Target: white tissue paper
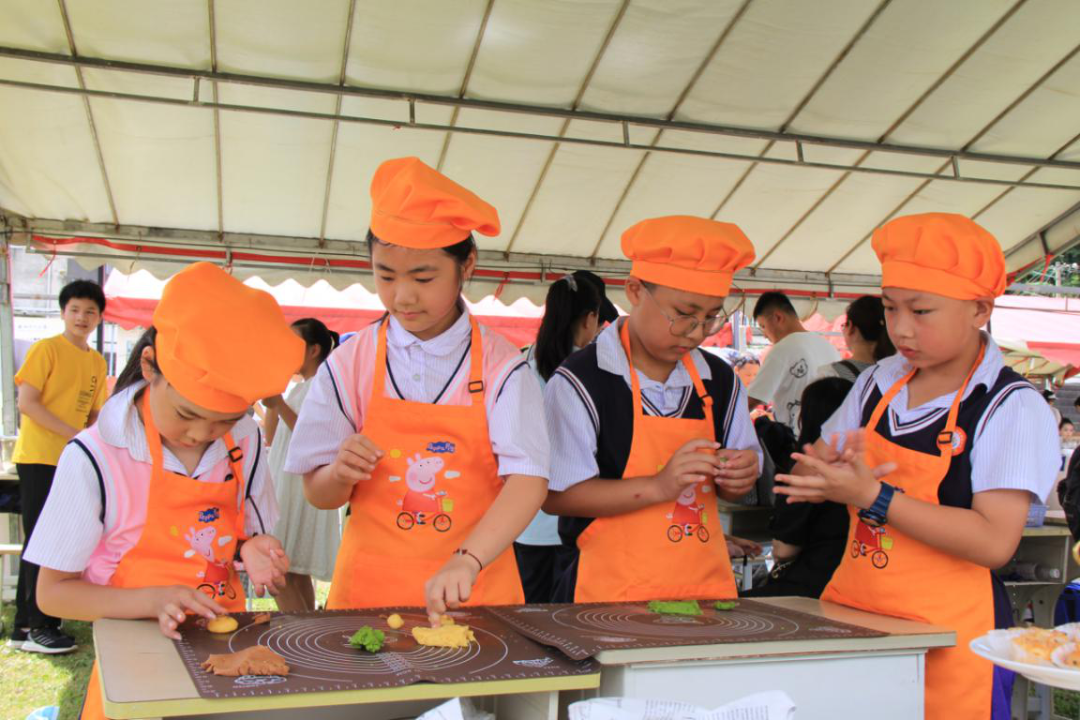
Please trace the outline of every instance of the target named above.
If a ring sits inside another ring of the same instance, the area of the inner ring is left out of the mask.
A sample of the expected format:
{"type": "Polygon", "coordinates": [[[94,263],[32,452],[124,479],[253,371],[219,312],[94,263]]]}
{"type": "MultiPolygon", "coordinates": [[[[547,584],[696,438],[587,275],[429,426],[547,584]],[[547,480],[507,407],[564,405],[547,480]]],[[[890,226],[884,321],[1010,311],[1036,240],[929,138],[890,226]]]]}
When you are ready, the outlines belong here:
{"type": "Polygon", "coordinates": [[[626,698],[600,698],[574,703],[569,708],[569,720],[794,720],[796,707],[790,697],[782,691],[770,691],[749,696],[712,710],[680,702],[626,698]]]}

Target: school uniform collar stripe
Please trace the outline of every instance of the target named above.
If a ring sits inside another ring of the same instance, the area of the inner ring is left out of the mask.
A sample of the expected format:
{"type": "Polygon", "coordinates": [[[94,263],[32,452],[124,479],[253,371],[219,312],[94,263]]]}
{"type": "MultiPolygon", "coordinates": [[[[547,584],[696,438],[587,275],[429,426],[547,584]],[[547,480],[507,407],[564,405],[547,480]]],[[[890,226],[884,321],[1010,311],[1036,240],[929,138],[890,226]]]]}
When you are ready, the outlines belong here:
{"type": "Polygon", "coordinates": [[[906,422],[901,421],[899,414],[892,408],[888,408],[890,428],[895,434],[906,434],[917,431],[933,424],[949,412],[949,408],[936,408],[925,413],[917,416],[906,422]]]}
{"type": "Polygon", "coordinates": [[[584,386],[574,373],[564,367],[561,367],[556,370],[555,374],[565,379],[575,391],[585,407],[589,415],[589,419],[593,426],[594,432],[598,437],[600,426],[598,412],[591,396],[584,386]]]}

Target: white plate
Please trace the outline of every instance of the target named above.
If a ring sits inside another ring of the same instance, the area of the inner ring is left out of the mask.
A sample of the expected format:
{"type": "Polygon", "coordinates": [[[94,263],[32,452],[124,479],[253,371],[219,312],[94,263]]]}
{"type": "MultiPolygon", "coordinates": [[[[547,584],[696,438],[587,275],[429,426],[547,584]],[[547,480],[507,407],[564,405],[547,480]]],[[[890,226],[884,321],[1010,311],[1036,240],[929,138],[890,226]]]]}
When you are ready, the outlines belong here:
{"type": "Polygon", "coordinates": [[[999,666],[1017,672],[1032,681],[1043,685],[1076,691],[1080,691],[1080,670],[1072,670],[1051,666],[1045,666],[1015,661],[1011,659],[1011,634],[1009,630],[995,630],[972,641],[969,646],[973,652],[999,666]]]}

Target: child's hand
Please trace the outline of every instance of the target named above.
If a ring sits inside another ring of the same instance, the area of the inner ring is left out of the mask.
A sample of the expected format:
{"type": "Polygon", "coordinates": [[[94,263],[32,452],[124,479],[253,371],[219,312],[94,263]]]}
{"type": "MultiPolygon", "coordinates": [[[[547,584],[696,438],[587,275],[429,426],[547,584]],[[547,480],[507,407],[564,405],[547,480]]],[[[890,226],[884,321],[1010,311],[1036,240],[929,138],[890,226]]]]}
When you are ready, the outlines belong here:
{"type": "Polygon", "coordinates": [[[721,462],[719,474],[716,479],[717,486],[724,491],[732,495],[743,495],[752,489],[758,477],[758,454],[750,449],[739,450],[721,449],[718,453],[718,457],[721,462]]]}
{"type": "Polygon", "coordinates": [[[268,410],[275,410],[281,407],[284,403],[284,399],[282,395],[279,394],[262,400],[263,406],[268,410]]]}
{"type": "Polygon", "coordinates": [[[472,589],[480,570],[478,562],[468,555],[455,555],[447,561],[437,574],[427,581],[425,589],[429,619],[433,627],[438,627],[441,616],[449,609],[456,609],[470,598],[472,589]]]}
{"type": "Polygon", "coordinates": [[[220,615],[226,614],[226,610],[215,602],[204,593],[192,587],[183,585],[148,587],[153,616],[158,620],[161,633],[171,639],[180,640],[181,636],[177,629],[188,613],[201,616],[211,620],[220,615]]]}
{"type": "Polygon", "coordinates": [[[279,540],[274,536],[263,534],[249,539],[243,543],[240,549],[240,557],[257,595],[262,598],[268,592],[275,596],[286,587],[286,576],[289,566],[289,560],[279,540]]]}
{"type": "Polygon", "coordinates": [[[726,536],[729,555],[731,557],[741,557],[748,556],[753,557],[760,556],[763,551],[761,545],[748,539],[731,536],[726,536]]]}
{"type": "Polygon", "coordinates": [[[721,463],[714,452],[721,446],[713,441],[698,439],[687,443],[674,453],[668,462],[656,476],[656,497],[654,498],[657,503],[676,499],[687,487],[708,480],[712,480],[719,474],[721,463]]]}
{"type": "Polygon", "coordinates": [[[331,466],[333,478],[342,484],[350,487],[361,481],[370,480],[375,467],[383,456],[383,451],[374,444],[371,440],[360,434],[354,434],[343,443],[335,460],[331,466]]]}
{"type": "Polygon", "coordinates": [[[832,501],[865,509],[872,505],[880,491],[880,479],[897,469],[895,463],[886,463],[871,469],[863,461],[863,454],[854,452],[854,448],[846,447],[844,452],[835,463],[826,462],[821,458],[799,453],[792,454],[797,462],[811,471],[812,475],[777,475],[776,480],[784,485],[775,487],[776,493],[788,496],[788,502],[814,502],[832,501]]]}

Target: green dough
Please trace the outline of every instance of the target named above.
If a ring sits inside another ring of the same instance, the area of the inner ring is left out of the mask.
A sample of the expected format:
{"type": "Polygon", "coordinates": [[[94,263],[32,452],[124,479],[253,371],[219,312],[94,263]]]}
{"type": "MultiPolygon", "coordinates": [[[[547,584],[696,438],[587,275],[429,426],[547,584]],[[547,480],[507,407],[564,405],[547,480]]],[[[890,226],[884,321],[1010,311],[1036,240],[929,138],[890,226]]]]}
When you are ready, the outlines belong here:
{"type": "Polygon", "coordinates": [[[648,607],[649,611],[653,613],[667,615],[700,616],[703,612],[699,604],[696,600],[688,600],[686,601],[653,601],[649,602],[648,607]]]}
{"type": "Polygon", "coordinates": [[[380,651],[385,641],[385,634],[380,630],[374,629],[369,626],[363,626],[350,638],[349,643],[352,647],[365,650],[371,653],[376,653],[380,651]]]}
{"type": "Polygon", "coordinates": [[[714,606],[716,610],[723,611],[729,611],[735,609],[739,604],[738,602],[733,600],[727,601],[722,600],[716,602],[714,606]]]}

